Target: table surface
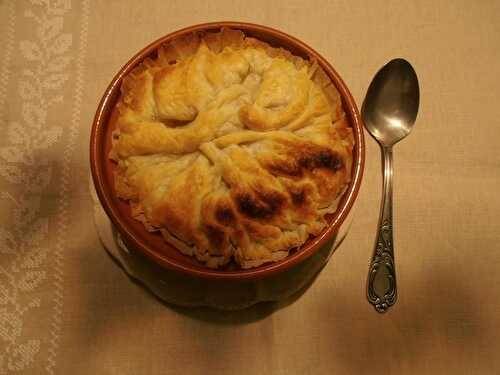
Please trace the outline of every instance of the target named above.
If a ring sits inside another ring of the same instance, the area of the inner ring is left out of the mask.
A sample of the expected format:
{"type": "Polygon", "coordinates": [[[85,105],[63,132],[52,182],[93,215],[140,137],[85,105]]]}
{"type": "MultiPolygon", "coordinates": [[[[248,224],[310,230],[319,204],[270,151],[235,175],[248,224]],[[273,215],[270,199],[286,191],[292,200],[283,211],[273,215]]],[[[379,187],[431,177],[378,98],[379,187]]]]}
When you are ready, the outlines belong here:
{"type": "Polygon", "coordinates": [[[500,95],[500,1],[311,1],[196,1],[0,0],[0,176],[0,374],[167,374],[443,374],[495,374],[500,366],[500,326],[497,319],[500,309],[500,227],[497,215],[500,211],[499,99],[500,95]],[[394,229],[399,288],[398,304],[387,314],[379,316],[365,300],[365,284],[368,261],[373,248],[381,193],[381,162],[377,144],[367,135],[366,170],[350,234],[319,277],[301,296],[290,301],[259,305],[241,312],[219,312],[206,309],[186,309],[164,305],[138,285],[131,282],[101,246],[93,224],[91,197],[88,188],[88,145],[90,126],[99,98],[117,69],[144,45],[172,31],[192,24],[224,20],[239,20],[267,25],[287,32],[312,45],[336,67],[360,105],[373,74],[392,57],[405,57],[414,65],[421,83],[421,105],[414,134],[395,148],[394,229]]]}

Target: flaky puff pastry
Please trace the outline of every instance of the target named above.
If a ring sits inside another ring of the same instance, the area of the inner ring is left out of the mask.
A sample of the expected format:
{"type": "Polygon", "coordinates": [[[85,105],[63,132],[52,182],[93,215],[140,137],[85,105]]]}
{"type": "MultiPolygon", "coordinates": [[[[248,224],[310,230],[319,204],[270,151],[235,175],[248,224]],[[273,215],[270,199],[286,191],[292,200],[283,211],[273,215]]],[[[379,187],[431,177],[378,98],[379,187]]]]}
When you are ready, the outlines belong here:
{"type": "Polygon", "coordinates": [[[315,62],[302,59],[281,48],[274,48],[237,30],[224,29],[217,33],[194,33],[161,46],[155,59],[147,59],[124,79],[115,117],[116,125],[110,157],[117,163],[115,178],[117,196],[130,202],[133,216],[142,221],[148,230],[161,232],[165,239],[185,254],[194,256],[208,267],[215,268],[225,265],[232,259],[244,269],[285,258],[291,249],[300,248],[310,235],[318,235],[326,226],[325,215],[336,210],[337,203],[351,178],[353,136],[344,114],[339,94],[327,76],[315,62]]]}

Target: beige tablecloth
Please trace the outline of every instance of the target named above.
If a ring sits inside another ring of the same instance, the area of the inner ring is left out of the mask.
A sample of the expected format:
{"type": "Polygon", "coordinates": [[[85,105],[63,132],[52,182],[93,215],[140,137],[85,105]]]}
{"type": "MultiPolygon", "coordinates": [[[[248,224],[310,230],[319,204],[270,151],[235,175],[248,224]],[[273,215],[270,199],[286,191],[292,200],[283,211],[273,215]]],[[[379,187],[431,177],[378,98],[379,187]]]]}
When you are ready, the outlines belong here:
{"type": "Polygon", "coordinates": [[[0,374],[443,374],[496,374],[500,369],[500,298],[500,226],[498,218],[500,211],[500,109],[500,2],[492,0],[473,1],[265,1],[200,1],[0,0],[0,268],[0,374]],[[367,137],[367,158],[365,175],[352,228],[346,240],[311,287],[299,297],[286,302],[260,305],[237,313],[166,306],[129,279],[102,248],[93,224],[92,200],[88,188],[88,143],[90,126],[100,95],[121,65],[140,48],[160,36],[187,25],[218,20],[240,20],[268,25],[285,31],[309,43],[334,64],[360,105],[367,87],[376,69],[392,58],[402,56],[413,63],[421,82],[421,107],[415,132],[395,149],[395,235],[399,288],[398,304],[387,314],[379,316],[365,300],[365,284],[368,260],[373,248],[381,190],[380,154],[374,141],[367,137]]]}

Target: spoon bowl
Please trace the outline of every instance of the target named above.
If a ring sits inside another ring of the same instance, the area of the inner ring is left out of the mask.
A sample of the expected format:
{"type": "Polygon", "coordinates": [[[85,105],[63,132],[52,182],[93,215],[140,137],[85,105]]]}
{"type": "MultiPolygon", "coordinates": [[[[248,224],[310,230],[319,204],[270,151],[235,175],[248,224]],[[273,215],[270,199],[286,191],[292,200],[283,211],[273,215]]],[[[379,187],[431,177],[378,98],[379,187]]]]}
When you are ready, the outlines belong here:
{"type": "Polygon", "coordinates": [[[410,63],[403,59],[398,58],[390,61],[377,73],[370,85],[362,108],[362,116],[366,128],[376,140],[384,146],[391,146],[398,142],[410,133],[414,125],[417,115],[419,104],[419,88],[417,75],[410,63]]]}

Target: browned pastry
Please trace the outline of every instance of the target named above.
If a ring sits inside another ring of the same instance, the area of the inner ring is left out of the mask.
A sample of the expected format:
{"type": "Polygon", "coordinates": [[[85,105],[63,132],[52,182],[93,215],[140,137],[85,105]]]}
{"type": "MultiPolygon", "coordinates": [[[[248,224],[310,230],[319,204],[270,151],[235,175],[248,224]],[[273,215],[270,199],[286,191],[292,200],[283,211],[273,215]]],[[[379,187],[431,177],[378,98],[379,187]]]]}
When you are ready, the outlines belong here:
{"type": "Polygon", "coordinates": [[[318,235],[326,225],[325,214],[335,212],[339,198],[350,181],[353,143],[352,131],[345,118],[338,92],[326,75],[315,62],[303,60],[280,48],[273,48],[236,30],[224,29],[217,33],[194,33],[163,46],[159,49],[157,58],[146,60],[123,80],[121,97],[117,105],[116,128],[110,157],[117,162],[115,181],[117,195],[130,202],[133,215],[152,231],[159,230],[167,241],[186,254],[194,256],[209,267],[216,268],[234,259],[244,269],[284,258],[290,249],[300,247],[310,235],[318,235]]]}

